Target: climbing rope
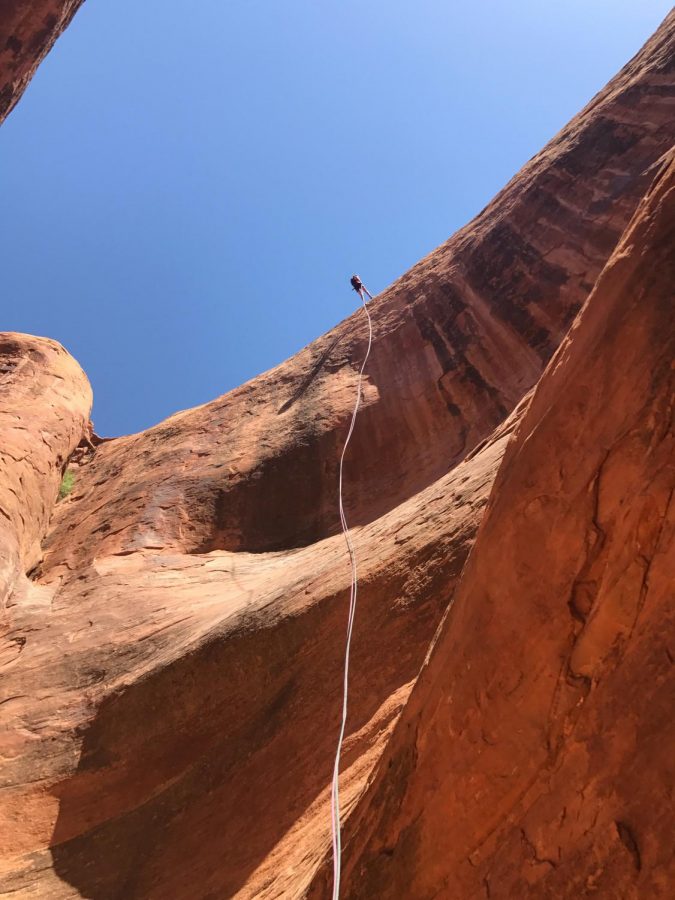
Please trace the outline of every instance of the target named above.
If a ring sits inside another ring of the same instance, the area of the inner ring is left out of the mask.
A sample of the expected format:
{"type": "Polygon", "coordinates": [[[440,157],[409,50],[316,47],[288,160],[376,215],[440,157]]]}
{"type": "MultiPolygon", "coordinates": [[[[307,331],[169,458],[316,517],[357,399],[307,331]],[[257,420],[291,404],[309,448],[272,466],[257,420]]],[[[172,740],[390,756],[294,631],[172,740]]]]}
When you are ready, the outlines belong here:
{"type": "Polygon", "coordinates": [[[334,765],[331,793],[331,804],[333,855],[333,900],[339,900],[341,868],[341,843],[339,789],[339,766],[347,719],[350,651],[356,607],[358,584],[356,556],[343,506],[343,465],[345,456],[354,428],[361,400],[363,375],[371,350],[373,333],[371,320],[363,290],[358,290],[368,322],[369,335],[367,349],[359,372],[356,399],[350,425],[343,448],[339,465],[339,509],[341,524],[349,555],[351,567],[351,581],[349,611],[344,662],[342,717],[334,765]]]}

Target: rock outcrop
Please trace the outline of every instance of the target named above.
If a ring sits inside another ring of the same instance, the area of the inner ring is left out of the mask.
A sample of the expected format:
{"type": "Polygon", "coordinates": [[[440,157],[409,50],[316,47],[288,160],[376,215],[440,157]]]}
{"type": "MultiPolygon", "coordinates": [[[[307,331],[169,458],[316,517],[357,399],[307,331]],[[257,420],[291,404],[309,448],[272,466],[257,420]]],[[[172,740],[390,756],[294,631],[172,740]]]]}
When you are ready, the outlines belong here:
{"type": "MultiPolygon", "coordinates": [[[[664,862],[669,812],[655,794],[670,776],[655,733],[663,724],[668,653],[653,642],[666,635],[668,439],[666,365],[672,297],[671,164],[665,156],[675,141],[675,12],[634,60],[473,221],[371,303],[375,338],[362,409],[346,465],[346,503],[359,557],[360,595],[353,651],[349,725],[342,774],[347,829],[345,897],[567,896],[662,887],[674,881],[664,862]],[[617,243],[654,177],[659,179],[617,250],[617,243]],[[650,736],[636,753],[638,720],[650,736]],[[484,516],[477,547],[464,567],[484,516]]],[[[338,726],[349,566],[338,525],[336,475],[366,336],[359,312],[292,359],[214,402],[175,415],[154,428],[70,455],[86,431],[91,397],[79,367],[52,342],[20,335],[2,336],[16,363],[4,375],[0,447],[9,448],[0,522],[6,604],[0,624],[0,896],[53,898],[269,898],[325,895],[329,830],[328,791],[338,726]],[[75,478],[71,494],[54,503],[66,464],[75,478]]]]}
{"type": "Polygon", "coordinates": [[[4,608],[10,595],[23,586],[25,574],[38,567],[42,557],[41,543],[48,526],[66,464],[79,441],[89,417],[92,400],[91,388],[82,370],[69,354],[55,341],[2,332],[0,336],[0,486],[0,609],[4,608]]]}
{"type": "Polygon", "coordinates": [[[82,4],[83,0],[32,0],[28,3],[17,0],[4,0],[0,5],[0,123],[6,118],[20,98],[37,68],[82,4]]]}

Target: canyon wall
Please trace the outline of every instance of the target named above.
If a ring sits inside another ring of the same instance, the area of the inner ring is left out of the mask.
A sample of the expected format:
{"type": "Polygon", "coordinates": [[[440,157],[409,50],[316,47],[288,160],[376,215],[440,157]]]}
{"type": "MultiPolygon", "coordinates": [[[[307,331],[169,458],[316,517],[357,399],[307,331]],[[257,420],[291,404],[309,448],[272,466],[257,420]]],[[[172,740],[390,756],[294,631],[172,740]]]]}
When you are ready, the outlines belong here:
{"type": "MultiPolygon", "coordinates": [[[[341,777],[346,825],[346,897],[601,896],[659,896],[673,881],[666,858],[673,817],[658,794],[673,783],[665,751],[670,617],[672,449],[672,162],[668,154],[675,140],[675,12],[640,52],[469,224],[370,303],[375,335],[362,408],[346,464],[346,505],[359,559],[360,593],[353,648],[349,721],[341,777]]],[[[352,409],[367,333],[361,310],[288,361],[224,396],[142,432],[89,448],[84,440],[92,395],[79,366],[54,341],[22,335],[0,335],[0,529],[3,601],[0,623],[0,896],[110,900],[320,897],[328,892],[329,786],[338,729],[350,570],[337,514],[337,466],[352,409]],[[59,481],[67,467],[75,477],[71,494],[59,500],[59,481]]],[[[28,21],[23,5],[9,3],[0,23],[28,21]]],[[[32,73],[43,53],[41,42],[21,64],[32,73]]],[[[15,78],[0,54],[0,77],[15,78]]],[[[78,4],[59,4],[65,21],[78,4]]]]}
{"type": "MultiPolygon", "coordinates": [[[[675,563],[675,328],[675,153],[671,155],[597,282],[591,297],[542,378],[503,459],[479,535],[451,607],[379,767],[378,776],[360,802],[347,842],[350,874],[344,897],[473,897],[572,898],[591,895],[622,898],[669,897],[675,880],[671,840],[675,818],[670,794],[675,778],[673,707],[675,702],[673,663],[675,563]]],[[[331,896],[326,888],[313,896],[331,896]]]]}

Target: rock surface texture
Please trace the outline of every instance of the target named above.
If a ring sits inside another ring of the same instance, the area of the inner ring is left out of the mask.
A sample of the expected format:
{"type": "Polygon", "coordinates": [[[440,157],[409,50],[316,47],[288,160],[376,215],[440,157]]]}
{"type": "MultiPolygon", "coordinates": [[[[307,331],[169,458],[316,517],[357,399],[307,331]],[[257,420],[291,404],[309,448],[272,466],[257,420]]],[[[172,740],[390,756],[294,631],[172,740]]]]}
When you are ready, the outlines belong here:
{"type": "Polygon", "coordinates": [[[9,114],[20,98],[37,68],[82,4],[82,0],[4,0],[0,4],[0,123],[9,114]]]}
{"type": "Polygon", "coordinates": [[[673,786],[675,782],[675,681],[673,674],[675,559],[675,328],[675,157],[673,153],[600,277],[587,304],[543,376],[505,454],[474,549],[430,654],[387,748],[386,754],[350,825],[350,875],[345,897],[501,897],[572,898],[588,895],[628,898],[671,897],[675,882],[673,786]]]}
{"type": "Polygon", "coordinates": [[[65,465],[80,440],[91,409],[92,395],[88,380],[73,358],[57,342],[11,333],[1,333],[0,338],[0,477],[0,607],[4,607],[10,595],[25,585],[25,574],[35,569],[42,559],[41,542],[50,520],[65,465]]]}
{"type": "MultiPolygon", "coordinates": [[[[359,557],[360,595],[352,655],[350,712],[341,779],[345,820],[345,898],[667,897],[674,892],[671,844],[673,654],[673,304],[675,229],[675,14],[671,14],[645,48],[473,221],[371,302],[375,337],[362,408],[346,464],[346,505],[359,557]]],[[[329,786],[339,720],[349,567],[337,511],[337,470],[367,336],[361,311],[285,363],[211,403],[178,414],[146,432],[75,450],[85,432],[92,396],[79,366],[52,341],[15,334],[0,336],[0,589],[0,897],[109,900],[328,897],[330,893],[329,786]],[[75,481],[69,495],[56,503],[61,475],[68,469],[75,481]]]]}

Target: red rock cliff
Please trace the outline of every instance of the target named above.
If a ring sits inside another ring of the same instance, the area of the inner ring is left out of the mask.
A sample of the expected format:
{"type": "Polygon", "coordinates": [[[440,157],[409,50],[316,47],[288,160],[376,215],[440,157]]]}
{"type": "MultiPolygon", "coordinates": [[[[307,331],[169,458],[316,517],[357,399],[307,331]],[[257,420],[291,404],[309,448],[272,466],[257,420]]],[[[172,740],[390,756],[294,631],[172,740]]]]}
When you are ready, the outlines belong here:
{"type": "Polygon", "coordinates": [[[675,490],[675,332],[673,325],[675,270],[675,153],[671,155],[597,282],[586,306],[542,378],[503,460],[477,540],[451,607],[379,767],[378,776],[361,800],[348,849],[350,877],[345,897],[499,897],[570,898],[589,895],[628,898],[670,897],[675,880],[671,840],[675,816],[669,792],[675,781],[673,707],[675,684],[673,677],[675,490]]]}
{"type": "MultiPolygon", "coordinates": [[[[347,833],[347,896],[494,896],[570,896],[583,890],[632,891],[673,882],[664,861],[668,811],[653,798],[670,776],[653,739],[619,794],[617,767],[628,764],[637,700],[624,681],[635,677],[648,732],[660,728],[662,668],[648,644],[664,576],[666,462],[665,373],[671,194],[664,156],[675,140],[675,14],[671,14],[645,48],[473,221],[372,302],[376,342],[345,478],[361,579],[343,779],[347,833]],[[659,172],[661,178],[615,250],[643,195],[659,172]],[[475,553],[462,571],[490,496],[490,505],[475,553]],[[559,855],[553,853],[555,824],[565,809],[559,855]],[[608,718],[617,721],[615,743],[604,743],[608,718]],[[417,678],[432,639],[435,650],[417,678]],[[593,289],[582,318],[569,328],[593,289]]],[[[25,435],[5,461],[7,514],[0,519],[6,604],[1,624],[0,891],[16,897],[191,898],[323,896],[329,835],[328,789],[337,733],[349,569],[337,518],[336,475],[366,336],[359,312],[287,362],[223,397],[134,435],[77,454],[73,493],[56,505],[59,476],[84,429],[91,398],[78,366],[49,341],[7,334],[1,448],[25,435]]]]}

